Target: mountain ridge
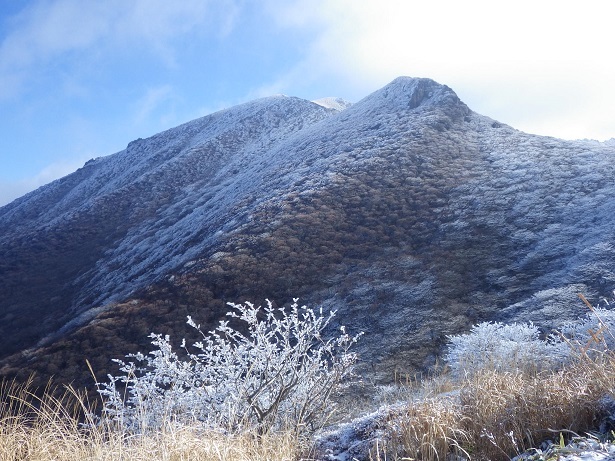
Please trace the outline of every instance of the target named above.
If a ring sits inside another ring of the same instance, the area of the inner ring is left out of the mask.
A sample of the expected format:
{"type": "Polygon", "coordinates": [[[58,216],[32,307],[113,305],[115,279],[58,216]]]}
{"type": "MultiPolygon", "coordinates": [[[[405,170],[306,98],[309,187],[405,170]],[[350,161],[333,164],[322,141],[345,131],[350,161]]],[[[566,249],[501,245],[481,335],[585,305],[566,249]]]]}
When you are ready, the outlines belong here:
{"type": "Polygon", "coordinates": [[[386,381],[397,371],[423,370],[435,361],[448,334],[456,334],[478,320],[534,321],[547,329],[581,310],[569,307],[579,290],[590,296],[604,296],[615,279],[611,202],[614,145],[589,141],[568,141],[529,135],[470,110],[451,89],[432,80],[403,77],[339,112],[308,101],[282,96],[261,99],[198,119],[129,145],[124,151],[89,162],[76,172],[0,209],[0,268],[3,274],[0,289],[7,297],[0,306],[1,374],[15,375],[21,368],[64,377],[84,375],[80,353],[90,357],[97,370],[109,370],[109,359],[147,347],[147,335],[153,331],[183,334],[186,313],[211,326],[224,314],[226,301],[263,301],[266,296],[283,305],[294,297],[339,311],[338,320],[356,331],[367,330],[360,347],[364,372],[386,381]],[[40,317],[43,325],[33,326],[23,312],[40,317]]]}

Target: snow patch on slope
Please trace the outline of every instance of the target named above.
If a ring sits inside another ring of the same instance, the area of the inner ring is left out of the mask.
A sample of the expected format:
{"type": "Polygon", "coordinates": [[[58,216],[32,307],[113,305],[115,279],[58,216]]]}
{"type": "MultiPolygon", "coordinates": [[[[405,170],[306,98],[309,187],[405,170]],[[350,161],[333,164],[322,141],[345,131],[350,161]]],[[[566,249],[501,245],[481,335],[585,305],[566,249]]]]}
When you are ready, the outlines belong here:
{"type": "Polygon", "coordinates": [[[326,108],[335,110],[340,112],[346,109],[352,105],[352,103],[341,98],[335,97],[327,97],[314,100],[312,102],[326,108]]]}

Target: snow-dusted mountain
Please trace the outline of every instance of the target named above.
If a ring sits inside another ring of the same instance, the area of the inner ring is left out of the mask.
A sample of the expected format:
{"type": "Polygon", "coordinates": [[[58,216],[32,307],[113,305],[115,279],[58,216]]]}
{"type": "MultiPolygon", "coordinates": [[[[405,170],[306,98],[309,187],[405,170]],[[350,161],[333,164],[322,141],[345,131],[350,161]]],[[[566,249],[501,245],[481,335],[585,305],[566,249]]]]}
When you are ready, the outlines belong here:
{"type": "Polygon", "coordinates": [[[186,313],[208,326],[224,316],[226,301],[264,300],[265,296],[282,304],[297,296],[305,303],[339,309],[338,319],[352,330],[366,330],[360,348],[364,371],[384,380],[393,378],[395,371],[412,371],[432,364],[448,334],[456,333],[481,320],[532,320],[548,329],[583,309],[576,292],[598,299],[615,289],[615,253],[613,231],[615,220],[615,144],[590,141],[569,141],[529,135],[471,111],[449,88],[427,79],[400,78],[354,105],[332,97],[313,102],[282,96],[261,99],[204,117],[148,138],[131,142],[123,152],[89,161],[80,170],[0,208],[0,374],[22,375],[34,370],[71,381],[88,375],[86,357],[101,374],[110,367],[109,359],[146,347],[150,331],[183,336],[186,313]]]}

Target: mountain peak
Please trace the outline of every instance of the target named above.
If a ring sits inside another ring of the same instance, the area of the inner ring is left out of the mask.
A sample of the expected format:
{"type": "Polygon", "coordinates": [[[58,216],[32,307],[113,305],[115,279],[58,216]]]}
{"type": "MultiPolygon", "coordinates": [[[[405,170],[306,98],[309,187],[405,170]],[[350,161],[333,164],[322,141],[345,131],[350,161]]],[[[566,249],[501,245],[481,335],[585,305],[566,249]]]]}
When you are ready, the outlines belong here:
{"type": "Polygon", "coordinates": [[[397,78],[381,89],[368,96],[365,100],[373,99],[378,100],[380,104],[384,103],[390,105],[396,109],[409,110],[417,109],[422,106],[429,107],[444,107],[455,108],[465,115],[470,109],[461,101],[452,89],[445,85],[440,84],[433,80],[428,78],[416,78],[403,76],[397,78]]]}

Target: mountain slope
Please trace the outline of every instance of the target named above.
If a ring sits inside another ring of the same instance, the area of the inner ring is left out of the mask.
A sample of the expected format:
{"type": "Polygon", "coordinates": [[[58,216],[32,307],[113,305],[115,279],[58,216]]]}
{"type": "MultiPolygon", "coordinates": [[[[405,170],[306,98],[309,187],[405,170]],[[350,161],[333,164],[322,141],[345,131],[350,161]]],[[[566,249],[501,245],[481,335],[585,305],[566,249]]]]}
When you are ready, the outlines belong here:
{"type": "Polygon", "coordinates": [[[305,302],[339,310],[338,319],[355,331],[366,330],[360,346],[363,370],[381,380],[393,379],[394,371],[412,371],[432,364],[446,338],[481,320],[531,320],[548,328],[578,313],[571,302],[579,289],[591,296],[606,295],[614,286],[612,178],[615,168],[613,143],[562,140],[525,134],[471,111],[449,88],[427,79],[400,78],[341,112],[295,98],[271,97],[224,111],[130,144],[125,151],[89,162],[80,170],[0,209],[1,282],[0,328],[3,374],[33,369],[73,380],[83,376],[84,358],[89,358],[98,372],[109,369],[109,359],[145,347],[151,330],[183,336],[186,313],[209,327],[224,315],[226,301],[272,299],[281,304],[296,296],[305,302]]]}
{"type": "Polygon", "coordinates": [[[215,239],[215,232],[223,230],[228,212],[258,184],[247,179],[241,184],[234,178],[247,165],[258,169],[266,151],[272,144],[325,117],[330,111],[311,103],[294,98],[274,97],[253,102],[191,122],[148,139],[131,142],[126,150],[112,156],[91,160],[80,170],[0,209],[0,259],[2,278],[0,289],[3,294],[2,314],[9,322],[0,317],[0,334],[7,339],[1,350],[8,352],[23,345],[18,338],[30,330],[29,343],[38,340],[88,309],[126,296],[137,287],[145,286],[169,270],[189,260],[188,251],[197,251],[206,243],[199,238],[199,234],[208,234],[207,239],[215,239]],[[23,311],[18,328],[11,320],[23,311]],[[33,312],[42,322],[32,323],[33,312]]]}

